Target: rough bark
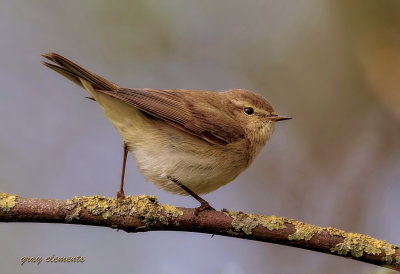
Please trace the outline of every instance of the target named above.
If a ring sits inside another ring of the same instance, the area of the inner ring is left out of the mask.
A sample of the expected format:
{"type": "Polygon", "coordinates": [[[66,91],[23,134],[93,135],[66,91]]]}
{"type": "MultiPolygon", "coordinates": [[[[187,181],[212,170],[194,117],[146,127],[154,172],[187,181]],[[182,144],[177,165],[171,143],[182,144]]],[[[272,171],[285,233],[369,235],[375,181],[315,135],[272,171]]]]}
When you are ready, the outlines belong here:
{"type": "Polygon", "coordinates": [[[0,222],[31,222],[77,224],[109,227],[131,232],[159,231],[163,230],[199,232],[273,243],[301,248],[344,257],[390,268],[400,271],[400,247],[362,234],[348,233],[338,229],[328,227],[324,228],[304,223],[283,217],[254,215],[226,210],[216,211],[207,210],[199,212],[191,208],[182,208],[160,204],[156,197],[144,195],[133,197],[128,196],[123,200],[98,196],[88,197],[75,197],[70,200],[65,200],[26,198],[0,192],[0,222]]]}

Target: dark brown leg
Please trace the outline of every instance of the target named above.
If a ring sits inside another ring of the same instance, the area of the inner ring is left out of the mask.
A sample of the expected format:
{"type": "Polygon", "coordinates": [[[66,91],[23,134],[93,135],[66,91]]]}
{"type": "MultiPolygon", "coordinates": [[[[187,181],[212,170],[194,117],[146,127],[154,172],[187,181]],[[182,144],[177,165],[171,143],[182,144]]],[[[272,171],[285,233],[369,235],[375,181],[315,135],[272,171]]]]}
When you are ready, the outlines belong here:
{"type": "Polygon", "coordinates": [[[126,163],[128,150],[127,145],[128,144],[124,143],[124,153],[123,160],[122,171],[121,178],[120,189],[117,193],[117,199],[124,199],[125,197],[123,188],[124,184],[124,180],[125,170],[126,163]]]}
{"type": "Polygon", "coordinates": [[[200,202],[201,206],[196,209],[197,212],[200,212],[206,210],[214,210],[215,212],[215,209],[209,205],[209,203],[202,198],[190,189],[178,181],[178,180],[171,177],[168,177],[168,179],[175,183],[199,202],[200,202]]]}

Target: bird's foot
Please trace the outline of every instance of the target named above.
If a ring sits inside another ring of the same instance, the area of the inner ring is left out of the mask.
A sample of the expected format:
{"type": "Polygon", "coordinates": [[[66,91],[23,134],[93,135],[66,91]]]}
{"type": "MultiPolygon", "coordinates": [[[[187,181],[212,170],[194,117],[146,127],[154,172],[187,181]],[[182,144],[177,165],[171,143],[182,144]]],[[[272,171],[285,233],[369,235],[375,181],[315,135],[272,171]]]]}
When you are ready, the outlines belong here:
{"type": "Polygon", "coordinates": [[[117,194],[117,200],[122,199],[122,200],[125,199],[125,196],[123,191],[118,191],[117,194]]]}
{"type": "Polygon", "coordinates": [[[203,200],[201,203],[201,205],[195,209],[195,215],[197,215],[201,212],[206,211],[217,211],[212,207],[211,207],[209,203],[207,201],[203,200]]]}

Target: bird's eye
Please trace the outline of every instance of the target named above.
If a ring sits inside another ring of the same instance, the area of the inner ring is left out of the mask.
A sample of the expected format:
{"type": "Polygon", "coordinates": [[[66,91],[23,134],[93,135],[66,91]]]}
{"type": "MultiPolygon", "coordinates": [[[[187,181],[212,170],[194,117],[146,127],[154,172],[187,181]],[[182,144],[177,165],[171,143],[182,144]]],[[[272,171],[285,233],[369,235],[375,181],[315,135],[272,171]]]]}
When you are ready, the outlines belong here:
{"type": "Polygon", "coordinates": [[[251,107],[246,107],[245,106],[244,111],[246,114],[251,115],[254,113],[254,109],[251,107]]]}

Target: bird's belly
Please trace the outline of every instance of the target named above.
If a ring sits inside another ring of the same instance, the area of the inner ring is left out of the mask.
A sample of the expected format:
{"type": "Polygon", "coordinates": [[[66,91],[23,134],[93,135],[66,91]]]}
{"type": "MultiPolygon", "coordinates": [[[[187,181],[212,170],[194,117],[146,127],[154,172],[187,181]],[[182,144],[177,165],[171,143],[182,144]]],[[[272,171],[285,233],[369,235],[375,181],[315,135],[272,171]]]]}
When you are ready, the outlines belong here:
{"type": "Polygon", "coordinates": [[[211,144],[197,137],[169,125],[164,122],[158,124],[156,121],[152,123],[143,123],[140,129],[134,130],[135,126],[119,130],[128,146],[129,150],[135,159],[140,172],[144,175],[147,181],[152,182],[158,187],[164,190],[179,194],[186,195],[188,194],[168,178],[174,178],[198,194],[210,192],[230,182],[238,176],[247,166],[247,161],[243,160],[241,156],[237,151],[233,152],[225,146],[211,144]]]}
{"type": "Polygon", "coordinates": [[[186,195],[187,193],[168,178],[174,178],[198,194],[210,192],[230,182],[243,170],[239,167],[233,168],[232,160],[228,159],[224,159],[221,164],[221,159],[213,155],[209,155],[198,153],[195,154],[191,151],[179,150],[175,148],[151,149],[142,146],[132,149],[132,153],[142,174],[146,177],[147,181],[153,182],[158,187],[170,192],[186,195]]]}

